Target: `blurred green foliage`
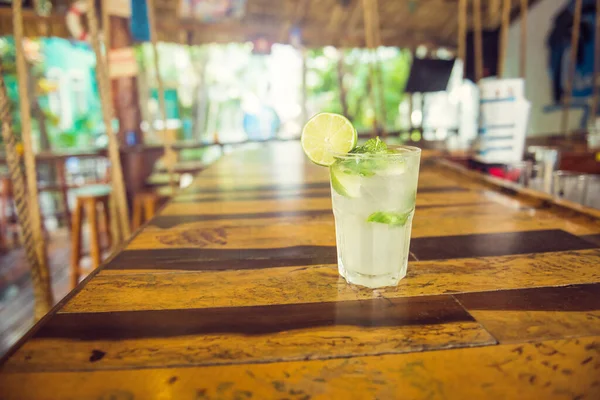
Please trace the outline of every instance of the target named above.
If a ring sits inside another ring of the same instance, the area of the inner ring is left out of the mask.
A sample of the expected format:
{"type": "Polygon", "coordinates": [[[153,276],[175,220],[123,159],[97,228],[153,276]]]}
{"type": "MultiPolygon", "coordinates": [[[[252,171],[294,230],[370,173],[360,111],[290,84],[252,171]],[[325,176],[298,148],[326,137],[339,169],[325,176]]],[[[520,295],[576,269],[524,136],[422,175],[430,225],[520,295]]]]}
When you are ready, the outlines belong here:
{"type": "MultiPolygon", "coordinates": [[[[340,98],[339,71],[338,59],[342,56],[343,60],[341,69],[343,84],[346,90],[346,98],[348,110],[347,115],[358,129],[371,129],[375,112],[370,99],[370,72],[369,63],[370,55],[367,49],[350,49],[338,50],[331,48],[309,49],[307,63],[308,73],[307,84],[308,100],[317,110],[329,112],[342,113],[343,109],[340,98]]],[[[393,48],[378,48],[377,53],[383,77],[384,97],[386,119],[385,123],[386,129],[394,129],[397,123],[399,111],[398,106],[402,102],[411,64],[411,56],[409,51],[393,48]]]]}

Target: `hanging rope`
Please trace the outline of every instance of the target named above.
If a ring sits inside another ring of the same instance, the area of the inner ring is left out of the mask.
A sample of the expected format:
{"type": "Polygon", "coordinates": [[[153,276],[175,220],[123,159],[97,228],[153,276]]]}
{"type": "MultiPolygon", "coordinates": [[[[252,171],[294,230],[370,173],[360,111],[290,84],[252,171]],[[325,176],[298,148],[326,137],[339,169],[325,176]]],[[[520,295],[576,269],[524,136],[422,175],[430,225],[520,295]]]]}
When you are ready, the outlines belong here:
{"type": "Polygon", "coordinates": [[[592,121],[595,125],[595,121],[598,109],[598,99],[600,88],[598,83],[598,79],[600,74],[600,0],[596,0],[596,11],[595,28],[594,51],[594,63],[592,83],[591,115],[592,121]]]}
{"type": "Polygon", "coordinates": [[[571,40],[570,61],[567,80],[565,89],[563,93],[563,105],[561,127],[561,132],[567,135],[570,141],[569,118],[569,111],[572,95],[572,90],[577,58],[580,28],[582,5],[582,0],[576,0],[574,13],[573,28],[572,26],[571,40]]]}
{"type": "Polygon", "coordinates": [[[128,215],[128,208],[118,145],[116,137],[112,128],[112,122],[114,113],[111,98],[110,78],[109,77],[105,58],[102,53],[98,29],[98,23],[94,4],[94,0],[87,0],[87,13],[91,42],[96,58],[96,71],[99,91],[102,108],[103,120],[105,127],[108,140],[108,151],[111,164],[113,194],[115,198],[116,217],[119,221],[121,237],[123,239],[130,237],[130,229],[128,215]]]}
{"type": "Polygon", "coordinates": [[[36,242],[29,213],[30,205],[26,191],[25,178],[22,171],[17,150],[17,141],[12,131],[10,110],[10,106],[3,77],[4,76],[0,59],[0,116],[2,135],[6,151],[6,159],[13,188],[13,195],[26,256],[31,268],[32,281],[34,289],[35,303],[34,315],[37,321],[49,311],[53,304],[53,297],[48,270],[39,263],[36,242]]]}
{"type": "MultiPolygon", "coordinates": [[[[35,312],[36,318],[41,318],[51,307],[53,303],[53,296],[51,290],[51,280],[48,268],[45,242],[43,237],[41,216],[38,197],[36,168],[31,135],[31,120],[30,101],[28,93],[28,74],[26,61],[24,55],[23,36],[22,0],[14,0],[12,8],[13,14],[13,24],[16,53],[16,63],[21,120],[22,135],[24,154],[27,194],[23,185],[23,179],[16,173],[18,161],[13,158],[11,172],[11,178],[15,187],[15,199],[20,220],[28,222],[23,222],[23,236],[28,235],[26,239],[26,249],[32,268],[32,278],[36,299],[35,312]],[[33,251],[37,257],[37,263],[33,259],[33,251]],[[17,200],[20,195],[21,201],[17,200]],[[17,191],[21,192],[17,196],[17,191]]],[[[3,135],[7,144],[7,157],[16,157],[15,140],[10,129],[10,124],[6,126],[4,114],[3,116],[3,135]],[[8,148],[8,144],[11,140],[12,151],[8,148]]],[[[3,101],[2,113],[9,112],[6,97],[3,101]]],[[[4,89],[4,81],[2,85],[4,89]]]]}
{"type": "Polygon", "coordinates": [[[167,119],[164,86],[160,71],[159,54],[157,46],[156,17],[155,13],[154,0],[147,0],[147,8],[151,42],[153,53],[154,67],[155,67],[158,92],[159,105],[163,119],[163,131],[164,159],[169,175],[169,183],[173,194],[175,192],[176,186],[174,172],[174,168],[177,156],[172,146],[172,139],[168,133],[166,127],[167,119]]]}

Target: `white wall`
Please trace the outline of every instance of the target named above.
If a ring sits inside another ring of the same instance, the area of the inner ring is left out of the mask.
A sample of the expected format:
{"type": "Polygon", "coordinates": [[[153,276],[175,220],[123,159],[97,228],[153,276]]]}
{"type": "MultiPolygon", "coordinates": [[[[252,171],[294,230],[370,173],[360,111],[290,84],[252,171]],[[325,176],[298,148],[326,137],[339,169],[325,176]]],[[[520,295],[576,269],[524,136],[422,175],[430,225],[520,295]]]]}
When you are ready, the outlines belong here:
{"type": "MultiPolygon", "coordinates": [[[[561,111],[544,112],[542,108],[553,104],[552,93],[552,84],[548,62],[548,49],[546,45],[546,38],[549,33],[553,19],[560,9],[567,4],[569,0],[541,0],[529,9],[527,24],[528,31],[527,40],[527,57],[525,91],[526,97],[532,104],[531,112],[528,130],[528,136],[536,136],[554,134],[559,134],[561,125],[561,111]]],[[[519,61],[521,21],[519,17],[509,28],[507,52],[504,67],[506,77],[519,77],[519,61]]],[[[570,109],[569,124],[571,129],[578,128],[583,111],[578,109],[570,109]]]]}

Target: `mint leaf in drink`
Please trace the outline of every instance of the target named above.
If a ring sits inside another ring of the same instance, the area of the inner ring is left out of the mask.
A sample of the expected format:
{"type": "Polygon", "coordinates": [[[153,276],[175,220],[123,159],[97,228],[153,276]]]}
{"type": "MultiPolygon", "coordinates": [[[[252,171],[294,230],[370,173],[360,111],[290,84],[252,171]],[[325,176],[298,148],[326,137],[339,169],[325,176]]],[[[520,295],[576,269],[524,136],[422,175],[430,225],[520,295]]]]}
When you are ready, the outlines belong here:
{"type": "MultiPolygon", "coordinates": [[[[375,157],[356,158],[350,157],[346,159],[341,159],[337,161],[337,165],[344,173],[358,175],[364,177],[369,177],[374,176],[376,171],[384,169],[387,167],[387,163],[386,159],[375,157]]],[[[349,154],[386,154],[391,152],[383,141],[378,137],[367,140],[364,144],[353,149],[349,154]]]]}
{"type": "Polygon", "coordinates": [[[339,168],[343,173],[347,174],[358,175],[364,177],[370,177],[375,175],[374,169],[376,169],[375,160],[365,159],[346,159],[344,160],[338,160],[339,168]]]}
{"type": "Polygon", "coordinates": [[[399,227],[404,226],[407,222],[412,212],[412,209],[411,211],[404,213],[386,212],[380,211],[373,213],[368,217],[367,222],[381,223],[389,225],[395,227],[399,227]]]}
{"type": "Polygon", "coordinates": [[[387,153],[388,151],[387,145],[378,137],[367,140],[364,144],[353,149],[350,153],[355,154],[363,154],[367,153],[372,154],[383,153],[387,153]]]}

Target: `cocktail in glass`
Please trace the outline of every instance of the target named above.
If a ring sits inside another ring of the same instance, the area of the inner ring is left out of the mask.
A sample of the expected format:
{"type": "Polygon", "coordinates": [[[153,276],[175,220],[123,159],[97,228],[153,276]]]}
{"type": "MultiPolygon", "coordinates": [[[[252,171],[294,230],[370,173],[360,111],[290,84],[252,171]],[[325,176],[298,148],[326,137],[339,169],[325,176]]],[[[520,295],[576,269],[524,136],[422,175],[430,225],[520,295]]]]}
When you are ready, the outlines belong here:
{"type": "Polygon", "coordinates": [[[348,282],[372,288],[396,285],[407,274],[411,229],[415,206],[421,149],[414,147],[400,146],[387,149],[383,152],[357,154],[351,153],[335,154],[336,162],[330,166],[330,174],[332,190],[332,202],[335,219],[338,264],[339,272],[348,282]]]}

